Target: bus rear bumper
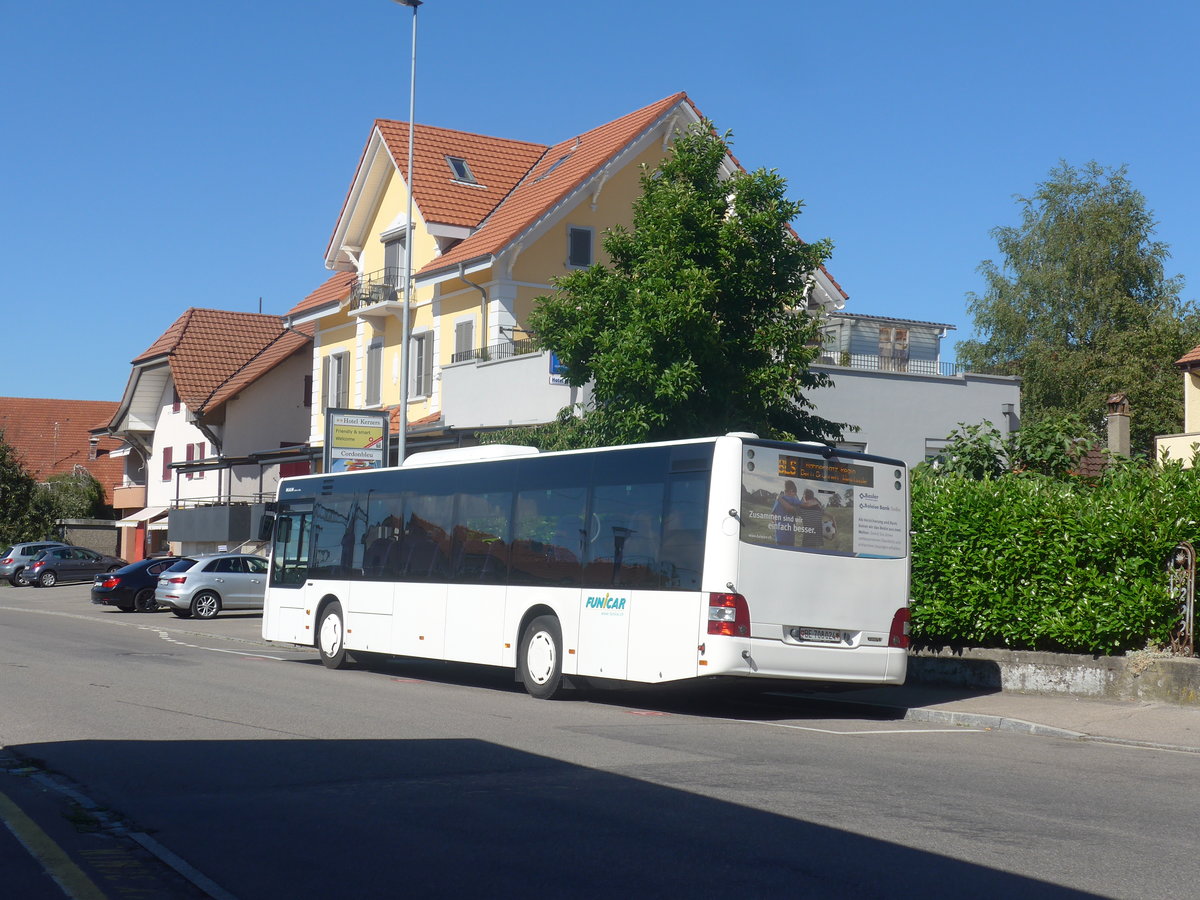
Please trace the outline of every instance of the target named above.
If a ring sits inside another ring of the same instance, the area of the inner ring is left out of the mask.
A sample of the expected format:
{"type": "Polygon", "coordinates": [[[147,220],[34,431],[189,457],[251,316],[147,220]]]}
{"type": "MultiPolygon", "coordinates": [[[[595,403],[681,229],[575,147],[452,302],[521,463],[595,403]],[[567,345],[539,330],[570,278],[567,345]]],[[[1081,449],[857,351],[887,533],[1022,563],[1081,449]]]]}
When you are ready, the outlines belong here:
{"type": "Polygon", "coordinates": [[[739,641],[739,655],[726,657],[725,664],[721,665],[716,658],[710,659],[705,674],[871,684],[903,684],[906,676],[907,651],[899,648],[865,646],[847,647],[801,646],[780,641],[754,638],[748,641],[739,641]]]}

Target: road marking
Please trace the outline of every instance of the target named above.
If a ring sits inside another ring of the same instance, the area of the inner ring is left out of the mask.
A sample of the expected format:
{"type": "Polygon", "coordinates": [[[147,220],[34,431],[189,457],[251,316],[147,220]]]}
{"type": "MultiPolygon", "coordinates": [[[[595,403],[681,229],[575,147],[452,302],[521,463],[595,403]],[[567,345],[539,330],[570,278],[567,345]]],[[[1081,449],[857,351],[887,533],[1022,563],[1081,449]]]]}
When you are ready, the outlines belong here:
{"type": "Polygon", "coordinates": [[[719,721],[743,724],[751,724],[841,736],[883,735],[898,734],[922,734],[951,733],[955,734],[972,733],[983,733],[992,729],[980,728],[960,727],[945,729],[895,729],[861,730],[854,731],[827,729],[774,722],[753,720],[723,719],[719,721]]]}
{"type": "Polygon", "coordinates": [[[73,900],[106,900],[106,896],[70,858],[66,852],[56,843],[14,802],[0,791],[0,818],[11,833],[39,863],[50,878],[73,900]]]}

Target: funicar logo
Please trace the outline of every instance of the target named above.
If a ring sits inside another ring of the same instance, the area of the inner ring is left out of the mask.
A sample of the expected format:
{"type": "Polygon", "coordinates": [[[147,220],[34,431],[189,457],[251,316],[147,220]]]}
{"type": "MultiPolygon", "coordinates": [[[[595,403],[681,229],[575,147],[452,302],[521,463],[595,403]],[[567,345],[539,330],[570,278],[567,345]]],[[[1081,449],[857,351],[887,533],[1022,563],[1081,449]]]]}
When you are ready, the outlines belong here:
{"type": "Polygon", "coordinates": [[[624,610],[627,598],[623,597],[614,597],[610,594],[606,594],[602,596],[589,596],[586,601],[586,607],[590,608],[624,610]]]}

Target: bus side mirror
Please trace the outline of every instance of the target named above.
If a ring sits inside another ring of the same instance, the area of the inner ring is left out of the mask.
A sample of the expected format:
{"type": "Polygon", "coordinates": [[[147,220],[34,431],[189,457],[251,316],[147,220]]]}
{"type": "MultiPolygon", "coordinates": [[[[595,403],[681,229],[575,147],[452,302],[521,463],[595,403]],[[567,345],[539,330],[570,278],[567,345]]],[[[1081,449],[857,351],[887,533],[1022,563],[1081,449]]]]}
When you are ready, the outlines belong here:
{"type": "Polygon", "coordinates": [[[258,537],[260,541],[267,542],[271,540],[276,517],[268,513],[264,513],[260,520],[259,534],[258,537]]]}

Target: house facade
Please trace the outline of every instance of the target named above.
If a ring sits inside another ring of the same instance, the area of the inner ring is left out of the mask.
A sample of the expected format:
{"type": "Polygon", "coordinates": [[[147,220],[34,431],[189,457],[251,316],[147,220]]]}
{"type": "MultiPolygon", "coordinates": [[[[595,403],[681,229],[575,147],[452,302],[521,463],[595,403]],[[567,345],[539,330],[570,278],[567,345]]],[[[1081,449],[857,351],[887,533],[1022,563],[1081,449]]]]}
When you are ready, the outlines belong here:
{"type": "Polygon", "coordinates": [[[303,448],[309,419],[311,339],[306,332],[286,329],[278,316],[190,308],[146,351],[135,359],[125,394],[104,432],[124,441],[125,470],[120,488],[124,504],[137,510],[121,520],[123,557],[132,560],[169,552],[195,553],[235,547],[253,538],[265,498],[272,497],[283,465],[308,469],[308,453],[303,448]]]}
{"type": "Polygon", "coordinates": [[[1196,347],[1174,363],[1180,371],[1183,380],[1184,400],[1184,429],[1182,433],[1157,437],[1155,443],[1155,459],[1180,461],[1186,467],[1191,467],[1200,449],[1200,347],[1196,347]]]}
{"type": "MultiPolygon", "coordinates": [[[[534,349],[524,326],[538,298],[555,291],[554,278],[607,259],[600,241],[606,228],[630,225],[643,171],[659,165],[678,133],[701,120],[701,114],[682,92],[550,147],[417,125],[414,132],[412,287],[406,409],[400,411],[405,351],[402,340],[408,229],[407,122],[375,121],[326,251],[326,265],[336,274],[288,313],[287,322],[314,327],[313,400],[308,440],[314,448],[323,445],[326,408],[390,410],[393,436],[406,421],[408,452],[470,442],[479,430],[551,421],[561,409],[589,401],[588,387],[573,388],[557,375],[552,354],[534,349]]],[[[991,421],[1007,432],[1019,423],[1019,380],[962,373],[941,359],[941,343],[951,325],[845,312],[846,294],[823,267],[813,275],[807,310],[825,321],[821,363],[838,385],[813,394],[821,416],[861,427],[846,444],[915,463],[937,453],[960,422],[991,421]]],[[[724,170],[732,175],[739,163],[727,156],[724,170]]]]}
{"type": "MultiPolygon", "coordinates": [[[[653,168],[665,157],[676,135],[702,118],[686,94],[680,93],[552,146],[513,141],[417,125],[414,133],[413,224],[413,301],[411,306],[407,408],[400,412],[403,349],[401,345],[408,215],[407,124],[378,120],[372,130],[326,253],[326,265],[339,273],[289,312],[289,323],[314,325],[313,402],[309,442],[322,445],[325,408],[392,409],[395,432],[406,419],[411,450],[468,441],[477,429],[551,421],[561,408],[587,400],[586,389],[570,388],[555,372],[551,354],[533,349],[525,324],[538,298],[555,291],[553,279],[606,258],[600,241],[605,229],[630,225],[643,167],[653,168]]],[[[846,297],[827,272],[818,272],[808,296],[813,310],[839,308],[846,297]]],[[[724,164],[731,174],[738,164],[728,157],[724,164]]]]}

